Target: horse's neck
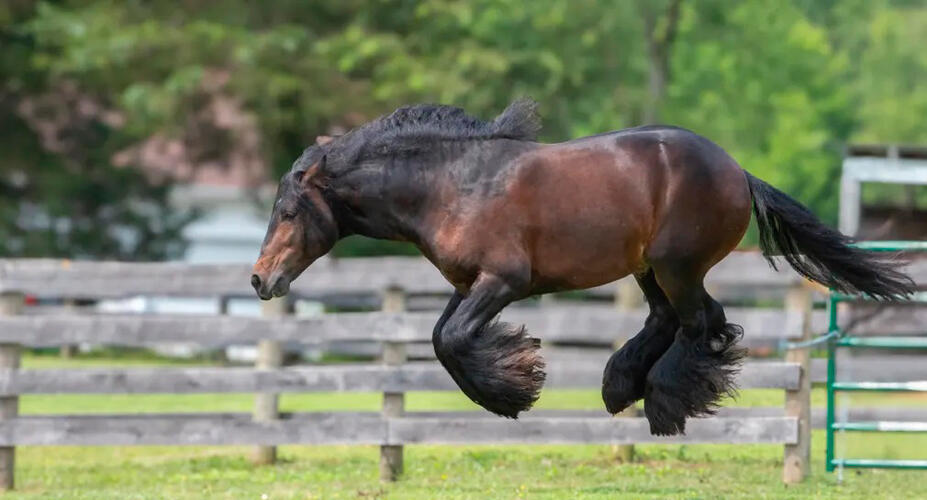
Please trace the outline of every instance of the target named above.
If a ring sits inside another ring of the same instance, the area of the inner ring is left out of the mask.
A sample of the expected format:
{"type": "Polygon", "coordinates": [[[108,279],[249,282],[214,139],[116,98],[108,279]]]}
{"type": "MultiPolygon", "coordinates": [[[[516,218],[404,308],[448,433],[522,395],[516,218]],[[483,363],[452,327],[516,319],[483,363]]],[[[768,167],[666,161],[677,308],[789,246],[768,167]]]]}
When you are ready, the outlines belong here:
{"type": "Polygon", "coordinates": [[[492,188],[491,184],[503,178],[500,174],[511,159],[526,149],[536,147],[533,143],[495,140],[481,142],[451,143],[425,157],[409,160],[419,163],[402,165],[386,163],[379,167],[360,168],[347,172],[339,178],[335,191],[345,206],[340,224],[350,229],[346,234],[359,234],[374,238],[413,242],[420,247],[433,239],[434,234],[428,234],[435,229],[428,224],[428,210],[440,209],[441,203],[470,190],[481,192],[492,188]],[[449,188],[457,193],[444,192],[449,188]]]}
{"type": "Polygon", "coordinates": [[[417,243],[430,183],[428,179],[435,176],[431,173],[408,175],[403,179],[404,173],[391,173],[388,180],[385,170],[365,170],[348,173],[332,187],[340,205],[336,215],[343,234],[358,234],[373,238],[417,243]]]}

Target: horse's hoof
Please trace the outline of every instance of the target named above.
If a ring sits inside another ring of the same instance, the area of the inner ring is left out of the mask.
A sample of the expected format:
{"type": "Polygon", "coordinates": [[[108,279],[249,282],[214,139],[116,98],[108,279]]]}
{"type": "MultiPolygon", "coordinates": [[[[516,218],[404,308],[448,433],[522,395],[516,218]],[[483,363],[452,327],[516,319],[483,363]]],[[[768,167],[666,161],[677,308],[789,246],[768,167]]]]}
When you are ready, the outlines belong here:
{"type": "Polygon", "coordinates": [[[602,392],[603,401],[609,414],[616,415],[633,405],[637,401],[641,398],[638,397],[628,397],[626,392],[625,392],[620,389],[615,389],[611,386],[607,385],[603,385],[602,392]]]}
{"type": "Polygon", "coordinates": [[[644,412],[650,426],[651,435],[662,436],[671,436],[685,433],[686,415],[681,410],[674,397],[661,389],[650,385],[645,398],[644,412]]]}
{"type": "Polygon", "coordinates": [[[676,340],[648,373],[645,391],[645,413],[651,425],[651,433],[658,435],[672,435],[685,432],[685,418],[707,416],[715,414],[720,400],[725,396],[733,396],[736,392],[735,378],[745,351],[735,345],[739,329],[738,325],[727,324],[721,332],[725,340],[720,349],[710,346],[708,342],[698,343],[681,338],[676,340]]]}
{"type": "Polygon", "coordinates": [[[644,396],[644,392],[646,376],[646,370],[632,364],[624,355],[624,350],[619,350],[611,355],[603,374],[602,397],[608,412],[613,415],[618,413],[629,407],[644,396]]]}

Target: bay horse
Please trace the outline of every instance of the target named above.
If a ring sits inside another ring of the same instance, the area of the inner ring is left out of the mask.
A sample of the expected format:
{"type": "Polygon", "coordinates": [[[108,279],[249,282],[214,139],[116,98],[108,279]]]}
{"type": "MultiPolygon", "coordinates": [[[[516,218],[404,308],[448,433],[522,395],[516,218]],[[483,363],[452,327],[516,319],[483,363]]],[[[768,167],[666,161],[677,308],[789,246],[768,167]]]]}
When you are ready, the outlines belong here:
{"type": "Polygon", "coordinates": [[[736,247],[747,229],[752,210],[758,222],[761,248],[772,266],[779,254],[801,275],[838,290],[886,298],[909,293],[914,285],[889,256],[848,246],[853,240],[823,224],[799,202],[742,169],[720,146],[688,130],[667,126],[643,126],[552,144],[535,142],[540,125],[533,100],[517,100],[492,121],[479,120],[452,106],[408,105],[333,139],[322,137],[304,151],[281,179],[266,236],[250,280],[260,299],[287,294],[291,282],[341,238],[354,234],[413,243],[453,286],[454,293],[433,329],[433,344],[437,357],[468,398],[497,415],[514,418],[534,404],[545,379],[538,343],[521,327],[493,320],[508,303],[533,295],[594,287],[633,274],[648,301],[649,314],[642,329],[611,356],[604,370],[602,394],[606,409],[613,415],[642,398],[653,435],[684,434],[686,418],[713,414],[721,397],[735,389],[733,379],[744,351],[736,346],[743,329],[727,322],[722,306],[707,293],[702,283],[707,271],[736,247]]]}

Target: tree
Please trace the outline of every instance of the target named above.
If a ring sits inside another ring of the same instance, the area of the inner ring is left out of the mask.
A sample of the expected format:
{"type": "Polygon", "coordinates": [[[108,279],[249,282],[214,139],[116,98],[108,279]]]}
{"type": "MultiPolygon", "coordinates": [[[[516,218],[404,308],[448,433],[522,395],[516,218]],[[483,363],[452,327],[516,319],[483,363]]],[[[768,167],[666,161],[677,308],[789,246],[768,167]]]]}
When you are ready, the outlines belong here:
{"type": "Polygon", "coordinates": [[[664,8],[660,17],[655,10],[658,6],[649,1],[639,2],[644,24],[644,34],[646,41],[649,72],[648,84],[649,98],[644,109],[643,119],[644,123],[656,123],[659,118],[659,109],[665,100],[666,89],[670,75],[670,53],[676,37],[682,0],[670,0],[664,8]]]}
{"type": "Polygon", "coordinates": [[[747,168],[791,194],[832,222],[836,213],[838,166],[843,144],[850,140],[909,142],[926,140],[921,118],[927,109],[923,47],[927,6],[912,0],[688,0],[625,1],[613,0],[440,0],[367,2],[362,0],[278,1],[271,6],[242,0],[117,2],[109,0],[42,2],[18,0],[0,5],[0,69],[4,77],[0,93],[0,144],[8,154],[0,169],[0,252],[7,254],[167,257],[180,249],[179,229],[188,218],[171,219],[165,207],[169,181],[157,178],[138,152],[151,142],[178,144],[190,169],[205,165],[228,165],[247,157],[260,179],[275,179],[316,135],[350,128],[406,103],[428,101],[457,105],[488,119],[516,97],[529,95],[540,101],[545,127],[542,139],[556,141],[657,121],[685,126],[718,142],[747,168]],[[56,131],[70,141],[50,141],[42,106],[59,110],[56,131]],[[240,126],[229,126],[221,108],[232,113],[240,126]],[[131,194],[133,202],[120,199],[120,190],[131,194]],[[62,239],[58,233],[86,228],[62,239]]]}
{"type": "Polygon", "coordinates": [[[672,66],[674,78],[669,84],[668,96],[663,109],[668,120],[696,130],[725,147],[745,168],[807,204],[826,220],[834,222],[836,214],[840,158],[843,144],[851,132],[854,118],[851,97],[843,81],[849,66],[848,58],[833,47],[824,28],[811,22],[801,10],[787,3],[762,0],[746,0],[733,6],[727,2],[684,5],[672,66]]]}
{"type": "Polygon", "coordinates": [[[110,156],[125,142],[117,126],[118,116],[102,99],[71,81],[54,79],[41,64],[34,64],[37,37],[24,26],[37,14],[34,2],[15,2],[0,7],[0,37],[4,42],[0,65],[3,82],[0,93],[0,145],[5,153],[0,166],[0,256],[18,256],[97,257],[127,259],[156,259],[178,256],[183,246],[179,231],[192,215],[169,211],[166,205],[169,183],[152,181],[133,168],[119,168],[111,163],[110,156]]]}
{"type": "Polygon", "coordinates": [[[857,74],[851,91],[859,98],[856,102],[860,125],[853,137],[857,142],[927,144],[927,127],[924,122],[927,115],[927,53],[923,49],[927,44],[927,8],[913,6],[879,11],[872,16],[866,30],[867,42],[858,58],[857,74]]]}

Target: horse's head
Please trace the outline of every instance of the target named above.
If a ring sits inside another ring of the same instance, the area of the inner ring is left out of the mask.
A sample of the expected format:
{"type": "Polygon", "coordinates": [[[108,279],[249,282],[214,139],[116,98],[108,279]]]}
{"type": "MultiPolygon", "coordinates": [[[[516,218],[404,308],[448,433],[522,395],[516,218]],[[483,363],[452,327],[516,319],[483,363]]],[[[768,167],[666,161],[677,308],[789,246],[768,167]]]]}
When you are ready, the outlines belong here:
{"type": "Polygon", "coordinates": [[[292,170],[284,175],[280,182],[268,227],[258,260],[252,270],[251,283],[260,298],[265,300],[288,293],[290,284],[298,276],[313,262],[330,251],[339,237],[338,227],[331,208],[323,196],[326,180],[324,171],[326,158],[322,147],[323,139],[319,138],[320,145],[311,146],[296,161],[292,170]]]}

